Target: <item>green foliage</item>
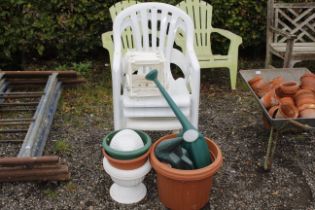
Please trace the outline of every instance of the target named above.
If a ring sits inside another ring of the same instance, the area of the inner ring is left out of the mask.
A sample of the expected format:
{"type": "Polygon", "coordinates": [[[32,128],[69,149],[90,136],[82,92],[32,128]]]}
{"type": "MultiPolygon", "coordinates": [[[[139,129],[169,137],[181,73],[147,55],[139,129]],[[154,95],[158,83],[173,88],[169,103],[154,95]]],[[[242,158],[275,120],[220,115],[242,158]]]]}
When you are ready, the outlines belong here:
{"type": "MultiPolygon", "coordinates": [[[[53,0],[48,1],[40,0],[1,0],[0,3],[0,57],[1,63],[31,61],[35,59],[57,59],[70,63],[93,57],[94,55],[103,53],[100,36],[104,32],[112,29],[112,24],[108,10],[109,7],[119,0],[53,0]]],[[[231,31],[243,37],[243,47],[248,48],[264,46],[265,39],[266,11],[267,0],[205,0],[213,6],[213,23],[214,27],[223,28],[231,31]]],[[[162,2],[175,5],[181,0],[163,0],[162,2]]],[[[287,2],[306,2],[312,0],[287,0],[287,2]]]]}
{"type": "Polygon", "coordinates": [[[255,47],[260,45],[264,42],[265,38],[266,16],[266,12],[267,0],[255,1],[257,0],[232,0],[226,1],[216,0],[212,0],[211,4],[213,7],[213,26],[231,31],[239,35],[243,38],[243,47],[255,47]]]}
{"type": "Polygon", "coordinates": [[[67,155],[71,153],[71,145],[67,142],[64,140],[60,140],[56,141],[53,145],[53,149],[54,153],[59,154],[65,154],[67,155]]]}
{"type": "Polygon", "coordinates": [[[82,62],[78,63],[72,63],[72,68],[76,71],[83,75],[86,75],[91,71],[92,67],[92,63],[90,62],[82,62]]]}
{"type": "Polygon", "coordinates": [[[53,189],[49,188],[48,188],[43,191],[44,195],[51,199],[56,199],[58,195],[57,191],[53,189]]]}
{"type": "Polygon", "coordinates": [[[64,64],[63,64],[56,66],[54,69],[54,70],[59,71],[64,71],[69,69],[68,65],[64,64]]]}
{"type": "Polygon", "coordinates": [[[19,56],[24,56],[28,59],[35,57],[35,58],[56,57],[63,60],[68,60],[75,61],[87,56],[88,54],[100,49],[101,45],[100,34],[110,28],[111,23],[108,11],[108,7],[112,4],[111,1],[92,0],[53,0],[49,1],[39,0],[0,0],[0,30],[1,34],[0,41],[0,57],[1,60],[12,60],[19,56]]]}

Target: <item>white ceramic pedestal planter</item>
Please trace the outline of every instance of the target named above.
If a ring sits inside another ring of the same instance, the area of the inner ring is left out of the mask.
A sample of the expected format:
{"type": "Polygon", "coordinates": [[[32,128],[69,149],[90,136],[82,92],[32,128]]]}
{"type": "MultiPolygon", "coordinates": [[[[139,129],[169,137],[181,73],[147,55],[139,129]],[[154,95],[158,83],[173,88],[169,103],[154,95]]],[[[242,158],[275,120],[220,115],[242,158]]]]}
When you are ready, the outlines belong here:
{"type": "Polygon", "coordinates": [[[138,168],[130,170],[124,170],[113,167],[108,161],[105,156],[103,159],[103,166],[105,170],[111,177],[114,182],[110,189],[110,194],[112,199],[120,203],[126,204],[130,204],[135,203],[141,201],[145,197],[147,190],[145,186],[142,182],[146,174],[151,170],[151,166],[149,160],[146,161],[145,164],[138,168]]]}

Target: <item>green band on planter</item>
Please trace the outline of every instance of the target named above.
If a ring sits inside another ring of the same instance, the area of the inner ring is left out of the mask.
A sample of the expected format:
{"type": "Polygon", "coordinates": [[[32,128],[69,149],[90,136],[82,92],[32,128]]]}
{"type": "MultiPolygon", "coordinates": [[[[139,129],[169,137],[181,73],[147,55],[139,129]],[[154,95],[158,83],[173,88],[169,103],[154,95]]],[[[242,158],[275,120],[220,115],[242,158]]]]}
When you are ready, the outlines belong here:
{"type": "Polygon", "coordinates": [[[114,149],[109,146],[111,141],[115,134],[121,131],[122,130],[116,130],[118,131],[113,131],[106,135],[103,140],[102,143],[102,145],[104,149],[111,157],[122,160],[127,160],[136,158],[148,151],[152,143],[152,141],[149,135],[142,131],[138,130],[134,130],[141,138],[144,144],[144,146],[138,149],[130,151],[121,151],[114,149]]]}

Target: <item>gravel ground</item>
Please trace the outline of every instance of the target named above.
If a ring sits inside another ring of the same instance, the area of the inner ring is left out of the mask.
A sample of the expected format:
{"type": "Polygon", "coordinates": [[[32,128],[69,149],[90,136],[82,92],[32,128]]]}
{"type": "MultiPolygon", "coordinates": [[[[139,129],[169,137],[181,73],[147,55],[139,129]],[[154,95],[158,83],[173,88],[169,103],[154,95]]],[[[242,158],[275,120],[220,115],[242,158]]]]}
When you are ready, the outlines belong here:
{"type": "MultiPolygon", "coordinates": [[[[207,136],[215,140],[222,150],[224,157],[224,162],[222,167],[215,177],[211,196],[209,196],[209,202],[203,209],[315,209],[314,195],[315,191],[315,156],[314,149],[315,137],[309,133],[301,132],[288,132],[281,135],[273,163],[273,168],[271,172],[263,172],[258,166],[266,152],[267,142],[269,131],[263,128],[261,120],[261,111],[251,94],[240,85],[237,91],[229,91],[226,74],[210,73],[202,77],[200,116],[200,129],[207,136]]],[[[139,203],[134,205],[122,205],[112,201],[109,195],[109,191],[112,181],[102,168],[101,163],[102,156],[100,151],[99,142],[113,127],[112,118],[112,109],[110,103],[94,104],[87,106],[88,110],[76,112],[75,107],[69,111],[64,107],[66,101],[74,101],[81,95],[74,90],[65,92],[54,121],[46,148],[45,154],[57,154],[64,158],[68,161],[71,173],[71,180],[67,182],[15,183],[1,183],[0,208],[5,210],[30,209],[150,209],[165,209],[158,199],[154,171],[152,170],[146,178],[145,183],[148,189],[147,197],[139,203]],[[63,141],[67,146],[63,149],[56,149],[55,145],[57,141],[63,141]]],[[[167,132],[148,132],[154,141],[167,132]]],[[[2,147],[0,151],[3,157],[4,146],[0,145],[2,147]]]]}

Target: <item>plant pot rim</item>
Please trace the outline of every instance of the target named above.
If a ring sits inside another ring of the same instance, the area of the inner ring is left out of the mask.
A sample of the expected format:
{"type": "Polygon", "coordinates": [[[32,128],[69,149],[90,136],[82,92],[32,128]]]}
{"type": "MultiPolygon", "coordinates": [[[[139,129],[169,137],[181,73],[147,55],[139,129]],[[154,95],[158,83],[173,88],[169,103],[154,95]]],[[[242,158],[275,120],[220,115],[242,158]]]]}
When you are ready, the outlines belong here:
{"type": "Polygon", "coordinates": [[[292,95],[296,93],[299,89],[300,88],[298,83],[294,81],[290,81],[282,83],[279,87],[282,92],[287,95],[292,95]]]}
{"type": "Polygon", "coordinates": [[[263,80],[262,76],[258,75],[255,76],[247,82],[251,85],[251,86],[255,83],[261,80],[263,80]]]}
{"type": "Polygon", "coordinates": [[[303,88],[301,89],[300,89],[295,93],[294,98],[298,97],[302,95],[307,94],[314,95],[314,93],[311,89],[307,89],[303,88]]]}
{"type": "Polygon", "coordinates": [[[102,142],[102,146],[108,155],[112,157],[117,159],[124,160],[134,159],[142,155],[148,151],[149,151],[152,141],[149,135],[146,133],[142,131],[138,130],[133,130],[139,134],[144,143],[144,146],[138,149],[130,151],[121,151],[111,148],[109,145],[112,138],[115,134],[124,129],[122,129],[120,130],[113,131],[106,135],[103,140],[102,142]]]}
{"type": "Polygon", "coordinates": [[[101,151],[103,155],[108,161],[111,165],[119,169],[126,170],[130,170],[138,168],[145,164],[146,160],[147,161],[150,151],[149,149],[147,152],[140,156],[136,158],[127,160],[122,160],[111,157],[109,154],[108,155],[104,148],[101,148],[101,151]]]}
{"type": "Polygon", "coordinates": [[[315,104],[304,104],[298,107],[299,112],[300,111],[302,111],[306,109],[315,109],[315,104]]]}
{"type": "Polygon", "coordinates": [[[268,113],[271,118],[275,118],[276,116],[277,111],[278,113],[279,105],[274,105],[276,106],[272,106],[268,111],[268,113]]]}
{"type": "Polygon", "coordinates": [[[176,137],[176,134],[170,134],[165,136],[164,136],[157,140],[152,146],[150,150],[150,161],[152,166],[156,171],[158,173],[169,178],[177,180],[186,181],[200,180],[214,175],[218,170],[221,166],[223,162],[223,158],[222,153],[219,147],[210,139],[206,137],[205,138],[208,143],[216,150],[212,151],[211,150],[211,155],[213,162],[209,165],[205,167],[198,169],[188,170],[184,170],[172,168],[169,165],[158,160],[156,156],[154,151],[156,147],[161,141],[176,137]]]}

